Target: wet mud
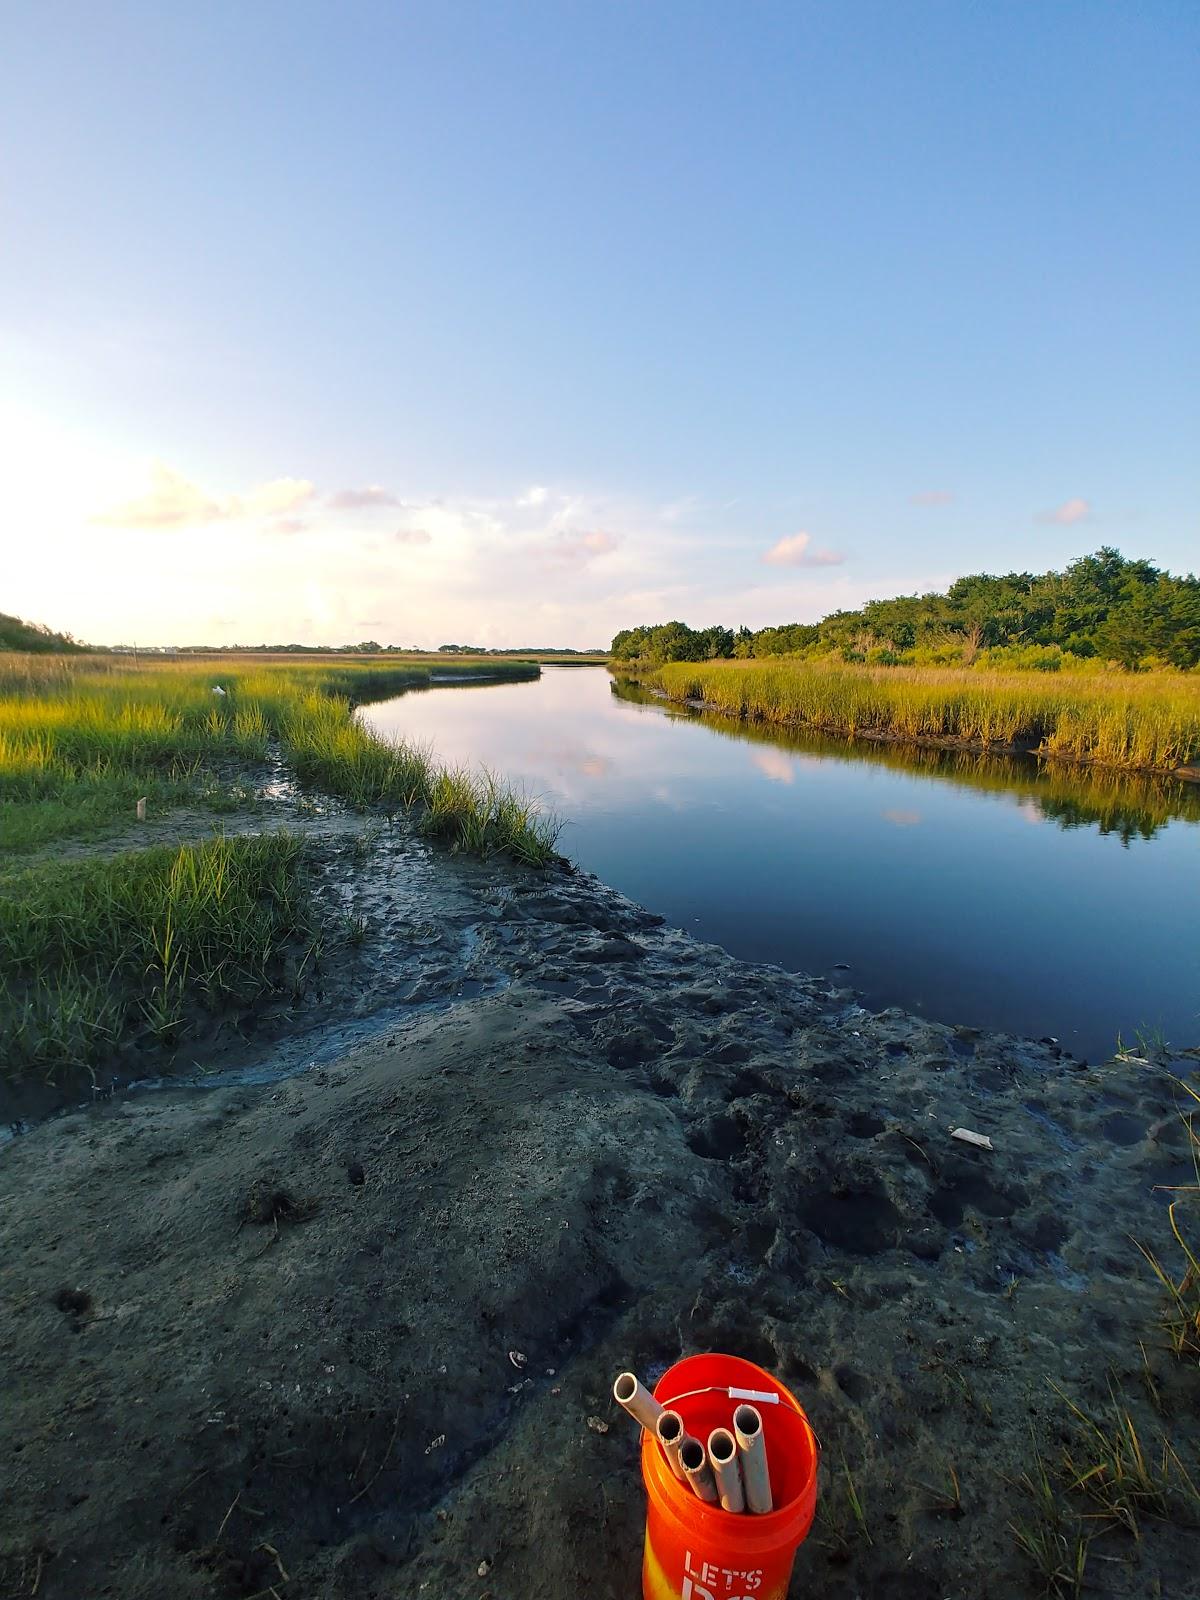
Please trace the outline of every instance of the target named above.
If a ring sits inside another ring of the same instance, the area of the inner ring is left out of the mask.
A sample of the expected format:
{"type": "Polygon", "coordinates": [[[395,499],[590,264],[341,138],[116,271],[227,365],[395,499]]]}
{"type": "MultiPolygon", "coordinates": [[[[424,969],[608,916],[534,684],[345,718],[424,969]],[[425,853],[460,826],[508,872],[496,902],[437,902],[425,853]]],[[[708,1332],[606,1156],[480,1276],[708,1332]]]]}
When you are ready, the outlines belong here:
{"type": "MultiPolygon", "coordinates": [[[[1196,1461],[1195,1376],[1163,1349],[1156,1289],[1130,1235],[1165,1247],[1165,1185],[1189,1181],[1174,1073],[1192,1064],[1082,1066],[1056,1047],[862,1009],[839,984],[739,962],[674,930],[585,875],[446,860],[398,828],[371,841],[313,837],[319,891],[363,924],[330,1012],[295,1020],[291,1037],[211,1042],[197,1053],[193,1085],[163,1078],[29,1128],[0,1153],[1,1596],[242,1599],[625,1600],[639,1592],[642,1504],[634,1430],[608,1395],[619,1369],[652,1379],[681,1354],[715,1347],[778,1372],[806,1407],[824,1448],[819,1518],[800,1556],[792,1592],[923,1600],[1040,1595],[1046,1588],[1010,1530],[1034,1512],[1023,1479],[1038,1448],[1055,1465],[1072,1436],[1064,1395],[1096,1410],[1120,1393],[1149,1443],[1167,1433],[1184,1462],[1196,1461]],[[950,1138],[961,1125],[991,1137],[991,1152],[950,1138]]],[[[1182,1597],[1198,1593],[1185,1493],[1159,1515],[1096,1535],[1086,1593],[1182,1597]]]]}

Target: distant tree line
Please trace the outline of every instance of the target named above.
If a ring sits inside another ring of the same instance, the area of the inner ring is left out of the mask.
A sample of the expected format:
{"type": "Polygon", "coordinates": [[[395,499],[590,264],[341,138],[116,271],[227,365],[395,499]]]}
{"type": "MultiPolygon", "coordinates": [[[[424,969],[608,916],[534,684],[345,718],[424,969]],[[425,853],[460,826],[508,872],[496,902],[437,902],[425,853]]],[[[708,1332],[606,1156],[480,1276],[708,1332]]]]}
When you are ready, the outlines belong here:
{"type": "Polygon", "coordinates": [[[856,610],[835,612],[816,624],[793,623],[754,631],[714,626],[695,631],[679,621],[623,630],[612,639],[612,658],[649,664],[780,655],[834,655],[846,660],[898,665],[977,662],[1054,670],[1073,661],[1113,661],[1128,669],[1152,666],[1193,668],[1200,664],[1200,581],[1194,576],[1173,576],[1148,561],[1126,559],[1115,548],[1106,547],[1073,561],[1061,572],[976,575],[959,578],[946,592],[873,601],[856,610]]]}
{"type": "Polygon", "coordinates": [[[85,648],[69,634],[55,632],[43,625],[26,622],[14,616],[0,613],[0,650],[10,650],[35,653],[73,653],[85,648]]]}
{"type": "Polygon", "coordinates": [[[447,643],[438,646],[438,653],[451,654],[509,656],[544,655],[582,656],[595,655],[604,656],[608,652],[602,647],[592,650],[580,650],[572,647],[554,646],[489,647],[466,644],[447,643]]]}

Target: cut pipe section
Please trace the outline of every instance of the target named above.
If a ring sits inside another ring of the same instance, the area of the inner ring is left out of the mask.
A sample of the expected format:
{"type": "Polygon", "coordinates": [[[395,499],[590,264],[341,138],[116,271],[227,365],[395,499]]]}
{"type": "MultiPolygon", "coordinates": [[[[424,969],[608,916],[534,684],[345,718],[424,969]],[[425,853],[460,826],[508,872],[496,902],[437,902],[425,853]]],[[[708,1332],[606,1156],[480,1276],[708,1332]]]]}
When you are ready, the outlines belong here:
{"type": "Polygon", "coordinates": [[[679,1459],[681,1447],[686,1436],[686,1431],[682,1416],[677,1411],[666,1409],[660,1413],[656,1423],[656,1434],[668,1463],[677,1480],[686,1483],[686,1476],[679,1459]]]}
{"type": "Polygon", "coordinates": [[[766,1451],[765,1438],[761,1415],[753,1405],[742,1404],[735,1409],[733,1421],[747,1509],[754,1514],[764,1514],[774,1509],[766,1451]]]}
{"type": "Polygon", "coordinates": [[[633,1419],[648,1432],[654,1435],[658,1419],[664,1410],[633,1372],[622,1372],[614,1382],[613,1397],[633,1419]]]}
{"type": "Polygon", "coordinates": [[[707,1447],[720,1503],[723,1509],[732,1513],[742,1513],[746,1507],[736,1441],[730,1430],[725,1428],[716,1428],[710,1433],[707,1447]]]}
{"type": "Polygon", "coordinates": [[[712,1469],[702,1443],[693,1437],[686,1436],[680,1446],[679,1458],[686,1478],[695,1494],[700,1500],[713,1504],[718,1503],[718,1492],[712,1469]]]}

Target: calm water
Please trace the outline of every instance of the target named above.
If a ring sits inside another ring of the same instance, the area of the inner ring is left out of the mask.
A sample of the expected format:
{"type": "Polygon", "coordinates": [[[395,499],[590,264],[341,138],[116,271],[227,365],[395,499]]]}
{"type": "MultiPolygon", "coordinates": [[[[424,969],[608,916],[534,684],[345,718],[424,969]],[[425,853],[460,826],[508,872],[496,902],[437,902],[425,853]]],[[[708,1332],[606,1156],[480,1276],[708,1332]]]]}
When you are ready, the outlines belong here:
{"type": "Polygon", "coordinates": [[[780,734],[671,708],[636,691],[618,692],[603,669],[550,667],[539,683],[435,689],[362,709],[361,715],[380,732],[429,743],[447,764],[483,764],[540,797],[565,819],[562,851],[644,905],[740,956],[831,977],[860,991],[871,1008],[892,1004],[946,1021],[1060,1039],[1065,1048],[1093,1060],[1111,1053],[1118,1033],[1158,1027],[1177,1047],[1200,1043],[1200,793],[1103,775],[1081,777],[1031,763],[846,744],[817,736],[780,734]]]}

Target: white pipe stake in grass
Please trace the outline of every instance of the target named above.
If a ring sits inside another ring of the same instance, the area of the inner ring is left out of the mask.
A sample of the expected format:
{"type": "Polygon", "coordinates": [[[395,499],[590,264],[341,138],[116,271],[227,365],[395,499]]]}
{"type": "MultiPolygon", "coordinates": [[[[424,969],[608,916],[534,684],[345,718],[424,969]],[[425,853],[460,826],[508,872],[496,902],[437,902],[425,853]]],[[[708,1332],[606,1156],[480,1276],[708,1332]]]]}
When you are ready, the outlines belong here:
{"type": "Polygon", "coordinates": [[[633,1372],[624,1372],[618,1375],[613,1388],[614,1397],[627,1413],[649,1433],[654,1434],[658,1419],[664,1409],[633,1372]]]}
{"type": "Polygon", "coordinates": [[[765,1514],[774,1508],[768,1467],[764,1433],[761,1415],[753,1405],[743,1404],[736,1407],[733,1420],[747,1508],[752,1514],[765,1514]]]}
{"type": "Polygon", "coordinates": [[[732,1433],[727,1428],[716,1428],[709,1434],[707,1451],[712,1467],[721,1507],[728,1512],[741,1513],[746,1507],[736,1441],[732,1433]]]}
{"type": "Polygon", "coordinates": [[[145,821],[146,817],[147,797],[140,797],[136,803],[136,819],[139,821],[145,821]]]}
{"type": "Polygon", "coordinates": [[[687,1435],[682,1442],[680,1448],[680,1462],[691,1488],[700,1500],[713,1504],[718,1503],[718,1493],[711,1465],[701,1442],[693,1437],[687,1435]]]}
{"type": "Polygon", "coordinates": [[[666,1409],[661,1412],[656,1422],[656,1434],[668,1463],[676,1478],[681,1481],[686,1481],[686,1476],[679,1459],[680,1449],[686,1435],[683,1419],[677,1411],[666,1409]]]}

